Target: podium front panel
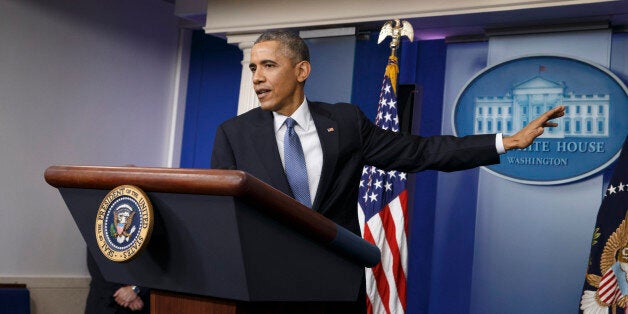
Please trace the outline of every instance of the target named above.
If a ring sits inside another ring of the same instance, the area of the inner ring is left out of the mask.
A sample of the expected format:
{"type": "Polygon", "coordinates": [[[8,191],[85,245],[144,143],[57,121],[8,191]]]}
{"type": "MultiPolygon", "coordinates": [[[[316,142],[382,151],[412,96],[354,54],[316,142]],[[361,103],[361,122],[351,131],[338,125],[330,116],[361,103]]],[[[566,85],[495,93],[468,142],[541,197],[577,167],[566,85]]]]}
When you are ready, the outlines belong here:
{"type": "Polygon", "coordinates": [[[151,238],[146,249],[133,260],[126,262],[112,262],[102,255],[95,239],[95,229],[96,216],[100,203],[109,191],[96,189],[60,188],[61,193],[104,277],[109,281],[127,284],[132,284],[164,290],[242,301],[352,301],[356,299],[364,269],[321,244],[315,242],[300,233],[264,214],[249,204],[237,198],[225,196],[148,192],[148,196],[153,205],[155,222],[151,238]]]}

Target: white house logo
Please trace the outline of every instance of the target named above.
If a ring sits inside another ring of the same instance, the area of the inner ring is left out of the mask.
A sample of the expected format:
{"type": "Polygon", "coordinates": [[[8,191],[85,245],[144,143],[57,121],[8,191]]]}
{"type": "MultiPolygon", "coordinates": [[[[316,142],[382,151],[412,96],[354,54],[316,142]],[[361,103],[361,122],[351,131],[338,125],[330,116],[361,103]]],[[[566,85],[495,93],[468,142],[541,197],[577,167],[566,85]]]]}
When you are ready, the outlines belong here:
{"type": "Polygon", "coordinates": [[[628,98],[626,86],[614,75],[605,68],[584,61],[558,56],[532,56],[512,60],[487,68],[471,79],[458,96],[453,116],[454,132],[459,136],[474,134],[502,133],[506,136],[513,134],[548,109],[561,105],[566,107],[565,116],[557,120],[559,127],[549,129],[529,147],[524,150],[512,151],[502,156],[500,164],[486,167],[491,173],[518,182],[532,184],[558,184],[578,180],[601,170],[617,158],[628,131],[628,98]]]}
{"type": "Polygon", "coordinates": [[[140,189],[134,186],[128,185],[124,185],[115,188],[106,195],[99,208],[96,219],[95,230],[96,239],[99,247],[104,256],[113,261],[120,262],[129,260],[136,256],[147,244],[152,230],[154,220],[153,215],[152,206],[146,194],[140,189]]]}

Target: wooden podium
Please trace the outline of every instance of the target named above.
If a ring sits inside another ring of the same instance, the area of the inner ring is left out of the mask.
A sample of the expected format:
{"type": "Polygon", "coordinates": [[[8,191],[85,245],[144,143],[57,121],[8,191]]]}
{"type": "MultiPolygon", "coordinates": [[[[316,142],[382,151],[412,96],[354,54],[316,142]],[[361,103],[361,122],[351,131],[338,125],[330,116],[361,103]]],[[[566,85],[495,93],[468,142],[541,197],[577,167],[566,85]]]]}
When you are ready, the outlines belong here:
{"type": "Polygon", "coordinates": [[[151,313],[269,313],[290,312],[315,313],[329,302],[355,301],[359,291],[364,267],[371,267],[379,262],[380,252],[376,247],[245,172],[230,170],[216,170],[122,167],[52,166],[45,171],[45,180],[59,190],[103,276],[109,281],[137,285],[151,288],[151,313]],[[109,191],[120,185],[134,185],[145,191],[153,206],[155,221],[151,238],[146,248],[133,260],[126,262],[112,262],[101,254],[95,238],[96,214],[100,204],[109,191]]]}

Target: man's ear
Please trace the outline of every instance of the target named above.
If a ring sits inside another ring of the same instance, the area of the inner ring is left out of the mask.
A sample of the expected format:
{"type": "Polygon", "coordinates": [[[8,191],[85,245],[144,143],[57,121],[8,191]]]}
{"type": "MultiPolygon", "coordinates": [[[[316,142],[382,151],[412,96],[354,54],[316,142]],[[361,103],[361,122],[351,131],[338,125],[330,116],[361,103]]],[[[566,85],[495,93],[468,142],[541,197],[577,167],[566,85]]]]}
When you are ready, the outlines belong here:
{"type": "Polygon", "coordinates": [[[311,64],[307,61],[300,61],[296,66],[295,71],[297,71],[297,78],[298,82],[303,83],[308,78],[311,71],[311,64]]]}

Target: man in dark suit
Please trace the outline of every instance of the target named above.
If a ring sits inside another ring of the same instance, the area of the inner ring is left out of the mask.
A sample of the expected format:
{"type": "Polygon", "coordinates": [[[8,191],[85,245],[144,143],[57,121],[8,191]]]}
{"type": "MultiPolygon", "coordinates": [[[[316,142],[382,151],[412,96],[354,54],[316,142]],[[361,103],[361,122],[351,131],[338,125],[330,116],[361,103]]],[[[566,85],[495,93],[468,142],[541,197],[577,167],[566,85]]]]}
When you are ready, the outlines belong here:
{"type": "Polygon", "coordinates": [[[421,137],[401,134],[383,130],[375,126],[356,106],[348,104],[327,104],[306,100],[304,93],[304,84],[311,71],[308,48],[301,38],[291,32],[268,32],[261,35],[252,48],[249,68],[252,72],[254,89],[262,106],[224,122],[217,130],[211,161],[212,168],[235,169],[246,171],[288,195],[294,195],[284,168],[286,161],[284,139],[287,128],[285,121],[292,119],[296,121],[294,130],[300,139],[305,161],[309,186],[309,202],[302,202],[342,226],[359,235],[357,212],[358,187],[363,165],[372,165],[382,169],[415,172],[427,169],[446,171],[456,171],[499,162],[499,154],[513,148],[524,148],[530,145],[534,139],[543,133],[543,128],[557,125],[548,121],[564,115],[564,107],[557,107],[545,113],[513,136],[504,138],[500,135],[478,135],[459,138],[450,136],[421,137]]]}

